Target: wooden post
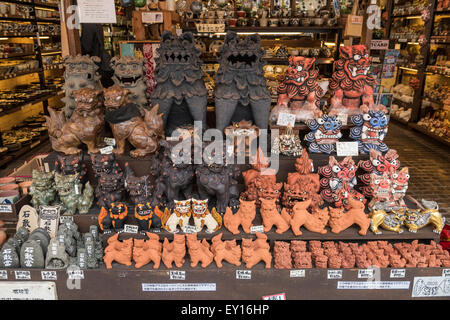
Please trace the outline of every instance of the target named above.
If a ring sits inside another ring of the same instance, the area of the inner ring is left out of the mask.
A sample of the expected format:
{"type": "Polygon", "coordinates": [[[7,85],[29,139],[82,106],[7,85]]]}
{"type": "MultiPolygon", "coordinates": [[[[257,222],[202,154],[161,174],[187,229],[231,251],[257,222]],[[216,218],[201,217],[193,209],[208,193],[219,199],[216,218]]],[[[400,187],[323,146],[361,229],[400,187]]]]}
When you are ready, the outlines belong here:
{"type": "Polygon", "coordinates": [[[67,9],[72,5],[76,5],[76,0],[61,0],[61,9],[60,13],[61,19],[61,39],[63,44],[67,45],[67,48],[62,48],[65,53],[69,55],[74,55],[81,54],[80,29],[75,29],[70,22],[74,20],[69,18],[75,13],[67,13],[67,9]],[[69,20],[69,28],[67,22],[69,20]]]}

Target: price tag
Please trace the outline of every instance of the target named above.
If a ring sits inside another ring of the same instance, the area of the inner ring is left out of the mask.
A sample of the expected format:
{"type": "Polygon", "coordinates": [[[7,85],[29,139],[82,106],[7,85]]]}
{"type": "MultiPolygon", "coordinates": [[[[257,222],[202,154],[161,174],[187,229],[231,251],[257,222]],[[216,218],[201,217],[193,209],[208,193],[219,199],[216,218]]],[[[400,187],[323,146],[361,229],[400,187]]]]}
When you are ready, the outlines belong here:
{"type": "Polygon", "coordinates": [[[251,271],[249,270],[236,270],[236,279],[243,280],[250,280],[251,278],[251,271]]]}
{"type": "Polygon", "coordinates": [[[443,269],[442,272],[442,277],[450,277],[450,269],[443,269]]]}
{"type": "Polygon", "coordinates": [[[181,36],[182,32],[183,32],[181,28],[176,28],[176,34],[177,36],[181,36]]]}
{"type": "Polygon", "coordinates": [[[295,125],[296,115],[294,114],[280,112],[278,116],[277,123],[277,125],[282,126],[289,126],[294,127],[295,125]]]}
{"type": "Polygon", "coordinates": [[[390,278],[404,278],[406,275],[406,270],[404,269],[391,269],[390,274],[390,278]]]}
{"type": "Polygon", "coordinates": [[[8,275],[6,270],[0,270],[0,279],[2,280],[6,280],[8,279],[8,275]]]}
{"type": "Polygon", "coordinates": [[[8,204],[0,204],[0,213],[11,213],[13,212],[12,207],[12,205],[8,204]]]}
{"type": "Polygon", "coordinates": [[[359,154],[358,146],[358,142],[354,141],[355,142],[337,142],[336,144],[337,156],[345,157],[346,156],[358,156],[359,154]]]}
{"type": "Polygon", "coordinates": [[[60,216],[60,222],[61,224],[73,222],[73,216],[60,216]]]}
{"type": "Polygon", "coordinates": [[[152,229],[152,232],[155,233],[160,233],[161,231],[161,229],[152,229]]]}
{"type": "Polygon", "coordinates": [[[42,280],[57,280],[57,275],[56,271],[41,271],[41,276],[42,280]]]}
{"type": "Polygon", "coordinates": [[[50,172],[49,165],[46,161],[44,164],[44,170],[46,173],[50,172]]]}
{"type": "Polygon", "coordinates": [[[389,40],[371,40],[370,47],[371,50],[387,50],[389,47],[389,40]]]}
{"type": "Polygon", "coordinates": [[[196,24],[197,33],[198,32],[212,33],[215,32],[225,32],[225,24],[204,24],[198,23],[200,24],[196,24]]]}
{"type": "Polygon", "coordinates": [[[348,115],[346,114],[341,114],[337,115],[337,120],[341,121],[341,122],[343,126],[347,125],[348,121],[348,115]]]}
{"type": "Polygon", "coordinates": [[[368,279],[373,278],[374,274],[374,270],[372,269],[359,269],[358,272],[358,278],[361,279],[368,279]]]}
{"type": "Polygon", "coordinates": [[[116,144],[116,142],[114,138],[106,137],[105,136],[104,141],[108,146],[115,146],[116,144]]]}
{"type": "Polygon", "coordinates": [[[188,225],[183,227],[183,232],[188,234],[192,234],[197,232],[196,228],[194,227],[196,226],[188,225]]]}
{"type": "Polygon", "coordinates": [[[403,42],[407,42],[409,40],[407,39],[399,39],[396,41],[403,43],[403,42]]]}
{"type": "Polygon", "coordinates": [[[286,300],[286,296],[285,293],[281,293],[277,294],[264,296],[261,298],[264,300],[286,300]]]}
{"type": "Polygon", "coordinates": [[[18,280],[31,280],[31,276],[30,271],[20,271],[16,270],[15,273],[15,279],[18,280]]]}
{"type": "Polygon", "coordinates": [[[290,277],[293,278],[304,278],[305,276],[305,270],[303,269],[299,269],[301,270],[291,270],[290,273],[290,277]]]}
{"type": "Polygon", "coordinates": [[[342,270],[328,270],[327,273],[327,279],[342,279],[342,270]]]}
{"type": "Polygon", "coordinates": [[[125,224],[124,227],[124,232],[127,233],[132,233],[137,234],[138,232],[138,226],[133,225],[129,225],[125,224]]]}
{"type": "Polygon", "coordinates": [[[256,226],[252,226],[250,229],[251,233],[253,234],[258,232],[260,233],[264,233],[264,229],[263,225],[260,225],[256,226]]]}
{"type": "Polygon", "coordinates": [[[108,147],[101,148],[100,151],[101,154],[111,154],[114,148],[112,147],[114,146],[106,146],[108,147]]]}
{"type": "Polygon", "coordinates": [[[185,271],[170,271],[170,280],[185,280],[185,271]]]}
{"type": "Polygon", "coordinates": [[[69,270],[68,268],[67,272],[68,278],[71,279],[84,279],[84,271],[79,269],[73,269],[69,270]]]}
{"type": "Polygon", "coordinates": [[[75,194],[79,195],[80,193],[78,184],[75,184],[74,186],[75,190],[75,194]]]}

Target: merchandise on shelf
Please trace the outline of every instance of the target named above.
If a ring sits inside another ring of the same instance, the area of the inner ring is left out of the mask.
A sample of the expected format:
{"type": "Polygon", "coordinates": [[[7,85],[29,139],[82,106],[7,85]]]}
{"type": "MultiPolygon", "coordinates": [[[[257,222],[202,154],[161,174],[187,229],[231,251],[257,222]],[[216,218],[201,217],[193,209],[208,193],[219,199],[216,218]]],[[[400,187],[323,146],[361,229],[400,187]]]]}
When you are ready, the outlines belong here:
{"type": "Polygon", "coordinates": [[[247,266],[245,267],[249,269],[261,261],[265,262],[265,268],[267,269],[271,268],[272,256],[270,252],[270,246],[268,242],[267,243],[268,238],[265,234],[257,232],[255,240],[244,238],[242,238],[242,261],[247,266]]]}
{"type": "Polygon", "coordinates": [[[87,214],[94,201],[94,190],[88,181],[84,186],[80,183],[81,179],[77,173],[69,175],[61,175],[57,173],[54,173],[55,188],[59,198],[62,212],[66,214],[72,215],[77,213],[82,214],[87,214]]]}
{"type": "Polygon", "coordinates": [[[32,170],[32,177],[33,181],[31,187],[30,185],[29,193],[31,196],[31,203],[34,208],[38,208],[42,205],[50,205],[55,201],[56,197],[56,192],[54,178],[54,172],[45,173],[37,170],[32,170]]]}
{"type": "Polygon", "coordinates": [[[149,179],[149,175],[145,175],[140,177],[135,176],[135,174],[127,162],[125,165],[125,187],[129,194],[130,199],[132,204],[137,205],[141,205],[143,209],[145,203],[149,201],[153,193],[153,185],[149,179]]]}
{"type": "Polygon", "coordinates": [[[107,269],[111,269],[114,261],[127,266],[132,266],[133,246],[133,237],[122,241],[118,240],[119,234],[115,234],[114,236],[110,237],[107,241],[108,245],[105,249],[105,253],[103,259],[107,269]]]}
{"type": "Polygon", "coordinates": [[[122,202],[124,198],[125,188],[124,184],[125,180],[124,174],[118,171],[114,171],[111,173],[101,172],[97,177],[97,185],[95,191],[95,195],[97,199],[97,205],[105,208],[109,209],[111,204],[115,202],[122,202]]]}
{"type": "Polygon", "coordinates": [[[364,211],[365,207],[364,203],[358,200],[352,199],[347,199],[350,207],[345,213],[343,208],[330,208],[330,217],[329,224],[333,233],[339,233],[344,230],[348,228],[354,224],[357,224],[360,228],[359,235],[366,235],[368,229],[370,225],[370,220],[367,216],[364,211]]]}
{"type": "Polygon", "coordinates": [[[186,254],[186,236],[184,235],[174,234],[174,238],[172,242],[165,238],[163,243],[162,260],[165,266],[170,269],[171,269],[174,262],[177,268],[181,268],[185,262],[184,258],[186,254]]]}
{"type": "Polygon", "coordinates": [[[300,228],[303,226],[310,231],[315,232],[322,234],[328,233],[325,227],[328,223],[329,219],[329,209],[326,207],[322,209],[317,208],[313,209],[313,214],[310,214],[307,209],[311,204],[311,199],[301,201],[297,201],[293,207],[291,216],[288,214],[285,208],[282,210],[281,214],[286,221],[288,222],[295,236],[302,235],[300,228]]]}
{"type": "Polygon", "coordinates": [[[241,197],[239,208],[237,212],[234,215],[232,211],[228,206],[226,209],[226,211],[223,217],[223,221],[225,228],[229,231],[234,234],[239,234],[239,226],[241,226],[243,231],[248,234],[252,231],[250,229],[253,225],[252,223],[255,218],[256,214],[256,209],[255,200],[249,201],[243,200],[241,197]]]}
{"type": "Polygon", "coordinates": [[[70,175],[77,175],[81,184],[86,182],[87,167],[83,159],[83,154],[81,153],[77,155],[62,155],[58,153],[57,155],[57,159],[55,162],[55,172],[59,174],[67,176],[70,175]]]}
{"type": "Polygon", "coordinates": [[[187,200],[179,200],[181,201],[174,200],[173,211],[166,207],[164,211],[165,212],[161,212],[157,206],[155,209],[155,213],[161,217],[162,228],[172,233],[177,233],[178,231],[177,226],[180,226],[181,230],[184,230],[185,227],[189,225],[189,221],[192,214],[191,199],[187,200]]]}
{"type": "Polygon", "coordinates": [[[200,262],[202,268],[205,268],[212,263],[215,255],[211,252],[209,243],[204,239],[201,241],[197,239],[197,234],[195,233],[193,234],[186,234],[186,242],[188,250],[191,263],[190,265],[192,269],[197,266],[200,262]]]}
{"type": "Polygon", "coordinates": [[[260,211],[263,222],[264,228],[264,232],[269,232],[274,225],[276,228],[275,232],[279,234],[283,233],[289,229],[289,224],[279,211],[277,207],[276,200],[278,199],[271,198],[273,199],[261,198],[261,206],[260,211]]]}
{"type": "Polygon", "coordinates": [[[441,216],[437,202],[433,201],[427,201],[422,199],[423,210],[419,209],[414,209],[406,208],[406,218],[404,224],[410,232],[415,232],[429,224],[432,224],[434,227],[433,231],[439,234],[442,230],[444,225],[445,219],[441,216]]]}
{"type": "Polygon", "coordinates": [[[376,210],[371,211],[369,215],[371,222],[370,229],[373,233],[378,234],[383,233],[379,230],[379,226],[380,227],[386,230],[393,231],[401,234],[404,230],[401,228],[406,218],[405,211],[407,210],[404,208],[400,208],[398,209],[392,209],[388,212],[382,209],[376,210]]]}
{"type": "Polygon", "coordinates": [[[256,141],[259,136],[259,128],[250,121],[242,120],[233,124],[225,128],[224,132],[227,137],[233,139],[234,143],[234,154],[246,154],[250,148],[256,141]]]}
{"type": "Polygon", "coordinates": [[[330,154],[336,151],[336,144],[342,136],[341,130],[342,126],[342,123],[339,119],[335,113],[324,114],[320,111],[315,114],[315,119],[308,120],[306,124],[311,131],[306,135],[304,139],[308,144],[308,151],[315,153],[325,153],[330,154]]]}
{"type": "Polygon", "coordinates": [[[137,220],[139,231],[142,233],[148,232],[152,229],[159,229],[162,227],[162,223],[161,218],[152,207],[151,203],[147,202],[148,203],[141,203],[135,204],[135,215],[134,215],[137,220]]]}
{"type": "Polygon", "coordinates": [[[303,148],[301,145],[300,137],[294,133],[292,127],[288,126],[288,128],[273,141],[271,150],[272,154],[282,154],[288,156],[299,156],[303,150],[303,148]]]}
{"type": "Polygon", "coordinates": [[[212,242],[211,246],[211,250],[214,255],[214,260],[218,268],[222,268],[223,266],[222,262],[224,260],[233,265],[240,266],[241,264],[241,258],[242,254],[241,251],[241,247],[236,243],[236,239],[232,240],[224,241],[222,239],[222,233],[220,233],[213,237],[211,241],[212,242]]]}
{"type": "Polygon", "coordinates": [[[113,230],[119,233],[123,230],[126,221],[128,217],[128,208],[126,204],[121,202],[113,202],[108,204],[108,208],[102,207],[98,217],[98,222],[101,230],[105,233],[109,233],[113,230]]]}
{"type": "Polygon", "coordinates": [[[162,252],[162,245],[157,234],[146,232],[148,240],[144,239],[134,239],[133,242],[132,258],[135,263],[135,268],[139,268],[152,262],[153,262],[153,269],[158,269],[160,265],[162,252]]]}
{"type": "Polygon", "coordinates": [[[93,171],[97,179],[100,178],[101,173],[110,174],[120,174],[122,171],[115,158],[114,154],[103,154],[97,153],[99,154],[90,154],[90,159],[93,171]]]}
{"type": "Polygon", "coordinates": [[[212,208],[211,213],[208,208],[208,199],[202,200],[198,200],[193,198],[191,199],[192,205],[192,215],[194,222],[195,227],[197,232],[201,232],[204,227],[208,228],[206,230],[207,233],[212,233],[218,230],[222,227],[222,217],[216,210],[216,208],[212,208]]]}

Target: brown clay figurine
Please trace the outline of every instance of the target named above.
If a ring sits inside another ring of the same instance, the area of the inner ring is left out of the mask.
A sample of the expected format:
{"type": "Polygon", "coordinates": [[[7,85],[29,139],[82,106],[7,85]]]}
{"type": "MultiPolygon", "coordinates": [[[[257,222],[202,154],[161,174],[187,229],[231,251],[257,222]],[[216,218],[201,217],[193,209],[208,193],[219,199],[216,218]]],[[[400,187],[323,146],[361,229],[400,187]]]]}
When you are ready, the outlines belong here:
{"type": "Polygon", "coordinates": [[[214,254],[210,250],[210,246],[205,238],[201,241],[197,239],[197,234],[195,233],[193,234],[187,234],[186,237],[188,250],[191,262],[191,267],[196,267],[198,263],[201,263],[202,268],[205,268],[213,262],[214,254]]]}
{"type": "Polygon", "coordinates": [[[63,111],[59,111],[49,108],[50,117],[45,116],[49,132],[50,140],[53,150],[69,155],[77,154],[81,151],[78,147],[83,143],[86,144],[90,153],[99,153],[98,145],[104,126],[104,119],[102,107],[101,90],[96,90],[89,88],[77,89],[70,94],[74,97],[76,106],[72,116],[67,122],[63,111]]]}
{"type": "Polygon", "coordinates": [[[245,233],[250,233],[250,229],[252,226],[252,222],[255,218],[256,212],[255,200],[251,201],[245,201],[240,198],[240,205],[239,209],[234,216],[231,210],[228,206],[223,217],[224,225],[231,233],[235,234],[239,234],[239,226],[241,226],[245,233]]]}
{"type": "Polygon", "coordinates": [[[211,250],[214,255],[214,260],[218,268],[222,268],[223,265],[222,262],[224,260],[228,262],[237,266],[241,266],[241,247],[236,243],[236,239],[227,241],[221,241],[222,233],[221,233],[212,238],[212,243],[211,250]]]}
{"type": "Polygon", "coordinates": [[[270,252],[270,247],[267,241],[267,235],[260,233],[256,233],[257,240],[242,238],[242,261],[246,264],[246,268],[251,268],[255,265],[261,261],[265,261],[265,266],[267,269],[271,267],[272,256],[270,252]]]}
{"type": "Polygon", "coordinates": [[[327,225],[329,218],[328,212],[328,208],[321,209],[317,209],[312,215],[306,210],[310,205],[312,200],[310,199],[305,201],[300,202],[296,202],[293,208],[293,212],[290,217],[285,208],[283,208],[281,215],[290,225],[295,236],[302,235],[302,233],[299,229],[303,226],[310,231],[322,234],[328,233],[325,227],[327,225]]]}
{"type": "Polygon", "coordinates": [[[127,266],[131,266],[133,242],[133,237],[126,240],[120,241],[118,238],[119,234],[115,234],[114,236],[110,237],[107,241],[108,245],[105,249],[105,254],[103,258],[107,268],[110,269],[112,268],[112,262],[115,261],[119,263],[127,266]]]}
{"type": "Polygon", "coordinates": [[[145,114],[144,118],[142,118],[139,110],[138,105],[129,102],[128,97],[130,91],[118,85],[115,85],[104,90],[105,119],[107,120],[111,127],[117,146],[113,151],[116,155],[123,155],[125,151],[125,146],[127,140],[137,149],[130,151],[130,155],[134,158],[144,157],[157,151],[159,146],[158,142],[158,138],[164,138],[163,129],[163,125],[162,114],[158,115],[158,104],[150,110],[142,109],[145,114]]]}
{"type": "Polygon", "coordinates": [[[154,264],[153,269],[158,269],[161,261],[161,257],[162,245],[159,240],[159,236],[157,234],[146,232],[147,237],[149,238],[148,240],[142,239],[134,239],[133,255],[133,259],[135,262],[135,267],[140,268],[145,265],[152,261],[154,264]]]}
{"type": "Polygon", "coordinates": [[[334,208],[330,208],[330,216],[331,216],[329,224],[331,228],[333,233],[339,233],[354,224],[358,224],[360,228],[359,235],[366,235],[368,229],[370,225],[370,218],[364,213],[365,205],[361,201],[352,199],[348,199],[351,209],[344,213],[344,209],[334,208]]]}
{"type": "Polygon", "coordinates": [[[272,199],[270,200],[262,198],[261,201],[261,207],[260,212],[263,220],[264,230],[265,232],[269,232],[275,224],[276,228],[276,233],[281,234],[285,232],[285,231],[289,229],[289,225],[287,221],[282,217],[277,208],[276,203],[276,199],[272,199]]]}
{"type": "Polygon", "coordinates": [[[162,256],[162,260],[165,266],[171,270],[173,261],[178,268],[182,267],[185,261],[184,257],[185,257],[186,252],[185,235],[174,234],[174,239],[171,243],[167,238],[164,239],[162,256]]]}

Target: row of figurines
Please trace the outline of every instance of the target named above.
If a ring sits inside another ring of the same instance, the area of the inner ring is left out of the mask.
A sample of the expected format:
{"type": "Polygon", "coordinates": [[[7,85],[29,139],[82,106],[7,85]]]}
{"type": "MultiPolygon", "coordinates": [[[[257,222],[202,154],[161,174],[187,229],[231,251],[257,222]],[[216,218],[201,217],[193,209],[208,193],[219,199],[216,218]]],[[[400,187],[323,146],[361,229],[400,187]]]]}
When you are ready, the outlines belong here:
{"type": "MultiPolygon", "coordinates": [[[[268,89],[263,67],[265,63],[259,35],[255,34],[242,38],[234,32],[228,32],[224,40],[224,45],[221,51],[220,65],[214,79],[214,87],[216,128],[222,131],[231,124],[232,118],[236,123],[243,119],[238,111],[242,108],[248,109],[256,125],[262,129],[267,129],[270,116],[277,118],[280,112],[296,113],[297,120],[305,122],[316,117],[316,113],[321,111],[320,100],[329,89],[331,97],[328,110],[330,114],[356,115],[361,113],[360,106],[364,105],[370,110],[376,108],[373,95],[375,80],[369,73],[371,62],[366,45],[340,46],[340,59],[334,62],[334,72],[329,82],[318,82],[319,73],[314,67],[315,58],[290,57],[286,73],[279,86],[277,107],[273,111],[271,116],[271,95],[268,89]]],[[[168,123],[170,112],[175,105],[186,103],[188,112],[194,121],[201,121],[206,128],[207,90],[203,79],[205,74],[201,68],[200,51],[196,46],[195,39],[191,33],[187,32],[178,36],[165,31],[157,50],[157,55],[153,56],[152,49],[142,52],[143,58],[126,56],[113,58],[111,63],[114,73],[113,79],[116,84],[129,91],[131,101],[142,110],[149,107],[149,100],[153,106],[158,105],[164,122],[164,128],[171,128],[173,124],[168,123]],[[155,56],[155,62],[145,61],[155,56]]],[[[77,107],[76,96],[72,95],[73,90],[88,87],[99,90],[101,86],[96,57],[82,56],[66,57],[65,86],[65,117],[70,118],[77,107]]]]}
{"type": "Polygon", "coordinates": [[[104,261],[108,269],[112,268],[113,261],[130,267],[135,261],[135,268],[140,268],[152,262],[154,269],[158,269],[162,261],[167,268],[172,269],[174,264],[178,269],[184,266],[187,251],[189,255],[190,266],[194,268],[198,265],[205,268],[215,262],[218,268],[223,268],[223,261],[239,267],[243,262],[248,270],[262,261],[267,269],[273,266],[277,269],[306,268],[323,268],[368,268],[372,266],[400,268],[409,267],[450,267],[450,254],[432,240],[430,245],[420,244],[416,240],[411,243],[400,242],[393,245],[385,241],[370,241],[364,244],[339,242],[339,245],[331,241],[309,241],[309,251],[306,241],[293,240],[289,242],[283,241],[275,241],[272,254],[266,234],[256,233],[256,239],[248,238],[241,238],[241,245],[235,240],[222,240],[222,233],[213,237],[210,244],[206,239],[201,240],[197,239],[197,234],[189,234],[185,235],[175,234],[172,243],[166,237],[162,244],[157,234],[147,233],[148,239],[135,239],[131,238],[121,241],[118,234],[108,239],[108,245],[105,249],[104,261]]]}
{"type": "MultiPolygon", "coordinates": [[[[137,177],[129,166],[125,164],[125,175],[112,154],[91,154],[92,167],[97,179],[95,192],[98,206],[105,207],[112,202],[124,202],[126,189],[133,205],[149,203],[153,206],[173,208],[173,201],[193,198],[209,199],[210,206],[215,206],[220,214],[224,214],[227,207],[236,208],[239,204],[239,199],[255,201],[258,207],[261,199],[275,199],[278,206],[282,205],[290,211],[296,201],[312,199],[311,209],[320,208],[326,202],[338,208],[350,209],[348,199],[356,199],[366,203],[366,197],[372,199],[368,204],[369,209],[379,208],[406,207],[403,199],[406,194],[409,179],[408,168],[400,168],[397,151],[391,150],[384,154],[371,149],[369,160],[361,161],[357,164],[350,156],[338,161],[330,155],[328,165],[318,168],[318,173],[314,173],[314,165],[306,150],[296,159],[295,166],[296,172],[289,173],[285,183],[277,182],[276,172],[269,168],[270,162],[259,149],[252,168],[241,173],[238,165],[216,164],[212,166],[207,163],[197,165],[191,164],[177,164],[172,161],[173,145],[167,144],[163,151],[149,163],[152,174],[137,177]],[[240,193],[238,179],[241,175],[244,180],[245,191],[240,193]],[[193,194],[193,183],[196,182],[198,195],[193,194]],[[363,171],[358,180],[356,174],[359,167],[363,171]]],[[[86,167],[81,154],[74,156],[58,155],[55,168],[56,173],[33,172],[33,181],[30,191],[34,208],[54,203],[58,194],[66,214],[87,213],[94,200],[92,187],[87,182],[84,188],[82,184],[86,179],[86,167]]]]}
{"type": "MultiPolygon", "coordinates": [[[[301,226],[312,232],[323,234],[327,233],[326,226],[329,225],[333,233],[338,234],[355,224],[359,226],[359,235],[366,235],[369,227],[374,234],[381,234],[380,227],[386,230],[403,233],[402,225],[406,226],[410,232],[416,232],[431,223],[434,227],[433,232],[440,233],[446,221],[439,212],[437,202],[422,200],[423,209],[397,208],[391,208],[387,211],[380,209],[373,210],[369,214],[365,214],[365,204],[358,200],[349,200],[350,209],[325,207],[323,209],[317,208],[310,214],[308,210],[311,204],[311,200],[297,201],[290,212],[284,207],[281,211],[277,207],[275,199],[261,199],[260,213],[262,220],[264,232],[270,232],[275,227],[275,233],[282,234],[290,228],[295,236],[302,235],[301,226]]],[[[233,234],[240,234],[239,227],[246,233],[252,233],[253,222],[257,213],[255,201],[240,200],[240,207],[235,214],[228,206],[223,217],[213,208],[209,211],[208,200],[187,199],[179,201],[175,200],[173,211],[167,208],[163,212],[157,207],[152,207],[149,203],[136,205],[134,209],[134,216],[137,220],[138,228],[141,232],[164,229],[172,233],[178,233],[180,227],[183,232],[188,233],[195,229],[195,232],[201,232],[205,227],[207,233],[213,233],[221,229],[222,225],[233,234]],[[194,225],[190,223],[192,216],[194,225]]],[[[119,233],[123,231],[128,218],[128,206],[124,203],[111,203],[107,208],[103,207],[97,219],[101,230],[106,233],[114,231],[119,233]]]]}
{"type": "Polygon", "coordinates": [[[103,247],[97,225],[91,225],[88,233],[80,233],[76,224],[70,220],[67,220],[59,225],[56,235],[52,239],[46,229],[42,228],[37,228],[29,230],[23,226],[19,228],[14,236],[10,237],[0,250],[0,267],[5,268],[18,268],[63,269],[73,266],[83,269],[90,268],[98,268],[103,259],[103,247]]]}

